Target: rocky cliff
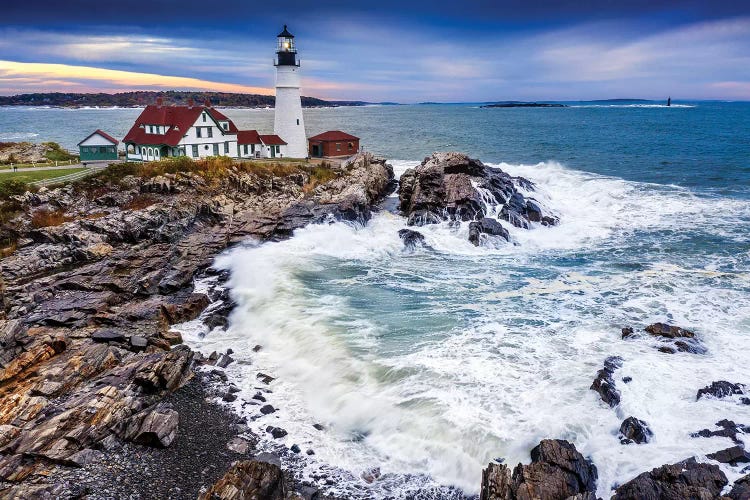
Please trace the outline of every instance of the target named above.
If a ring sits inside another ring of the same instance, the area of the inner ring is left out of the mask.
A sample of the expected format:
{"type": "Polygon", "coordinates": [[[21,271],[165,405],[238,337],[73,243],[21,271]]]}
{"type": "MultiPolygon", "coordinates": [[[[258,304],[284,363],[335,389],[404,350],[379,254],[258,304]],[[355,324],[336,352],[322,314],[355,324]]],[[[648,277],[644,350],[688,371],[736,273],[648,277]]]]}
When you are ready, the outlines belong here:
{"type": "MultiPolygon", "coordinates": [[[[0,316],[0,497],[32,498],[37,496],[74,497],[82,493],[63,471],[70,467],[86,467],[129,442],[151,448],[174,447],[185,424],[179,405],[169,402],[170,395],[193,379],[195,362],[206,363],[181,342],[179,334],[170,330],[170,325],[197,317],[209,302],[208,296],[192,293],[194,276],[209,266],[214,256],[229,245],[248,238],[263,240],[287,237],[296,227],[330,218],[366,222],[373,204],[387,192],[394,178],[390,165],[364,154],[343,171],[334,172],[300,166],[270,166],[262,168],[232,165],[202,171],[194,168],[161,175],[129,175],[113,180],[105,178],[15,197],[21,212],[2,229],[15,235],[18,249],[3,260],[0,274],[4,307],[0,316]]],[[[187,485],[198,475],[207,487],[224,473],[224,469],[205,474],[188,468],[184,472],[187,485]]],[[[175,497],[195,498],[197,491],[183,491],[175,497]]],[[[91,486],[85,493],[106,496],[91,486]]]]}

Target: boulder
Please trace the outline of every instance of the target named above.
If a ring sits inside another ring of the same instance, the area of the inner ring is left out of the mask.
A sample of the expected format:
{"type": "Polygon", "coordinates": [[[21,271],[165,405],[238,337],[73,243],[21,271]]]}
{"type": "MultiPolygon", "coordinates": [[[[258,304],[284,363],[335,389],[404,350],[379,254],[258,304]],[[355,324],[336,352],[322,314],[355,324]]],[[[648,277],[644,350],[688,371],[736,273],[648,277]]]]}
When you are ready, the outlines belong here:
{"type": "Polygon", "coordinates": [[[487,206],[492,206],[503,219],[518,227],[528,228],[531,222],[540,222],[546,225],[556,224],[558,219],[548,214],[544,214],[541,206],[536,200],[526,199],[518,190],[518,185],[527,190],[533,190],[533,183],[521,178],[513,178],[499,169],[486,166],[464,154],[454,152],[434,153],[415,168],[407,170],[401,177],[399,184],[399,208],[406,217],[409,225],[424,225],[449,220],[472,221],[487,217],[487,206]]]}
{"type": "Polygon", "coordinates": [[[282,472],[278,465],[257,460],[242,460],[234,463],[226,473],[214,484],[199,496],[199,500],[212,500],[216,499],[229,500],[284,500],[286,495],[282,472]]]}
{"type": "Polygon", "coordinates": [[[644,328],[646,332],[653,336],[671,339],[680,338],[695,338],[695,333],[692,332],[679,327],[673,326],[663,323],[655,323],[644,328]]]}
{"type": "Polygon", "coordinates": [[[631,416],[623,421],[620,428],[620,438],[622,444],[629,444],[633,443],[640,444],[647,443],[653,435],[646,422],[643,421],[631,416]]]}
{"type": "Polygon", "coordinates": [[[729,481],[719,467],[713,464],[699,463],[692,458],[672,465],[665,465],[643,473],[617,488],[611,500],[629,500],[633,499],[646,500],[655,500],[712,499],[716,498],[729,481]]]}
{"type": "Polygon", "coordinates": [[[613,408],[619,405],[621,396],[619,391],[616,389],[615,382],[613,377],[614,371],[622,366],[623,359],[618,356],[610,356],[605,360],[603,369],[599,370],[596,377],[589,389],[596,391],[604,402],[613,408]]]}
{"type": "Polygon", "coordinates": [[[696,400],[698,400],[704,397],[712,397],[718,399],[720,399],[735,395],[742,395],[746,394],[746,385],[738,383],[733,383],[726,381],[715,381],[710,385],[697,391],[696,400]]]}
{"type": "Polygon", "coordinates": [[[750,453],[746,452],[741,444],[706,455],[710,459],[735,466],[739,463],[746,463],[750,462],[750,453]]]}
{"type": "Polygon", "coordinates": [[[704,429],[695,433],[691,434],[691,437],[727,437],[737,444],[742,444],[742,440],[738,438],[738,434],[750,433],[750,427],[725,419],[723,419],[715,424],[721,429],[713,431],[708,429],[704,429]]]}
{"type": "Polygon", "coordinates": [[[578,452],[573,444],[562,440],[544,440],[531,451],[531,463],[527,465],[518,464],[513,471],[503,464],[492,463],[483,471],[480,498],[484,500],[538,499],[566,499],[572,497],[588,499],[594,494],[596,489],[597,471],[595,466],[578,452]]]}
{"type": "Polygon", "coordinates": [[[177,435],[179,420],[179,415],[177,411],[163,406],[158,406],[154,409],[145,411],[136,415],[127,421],[121,433],[123,439],[144,445],[164,448],[169,446],[173,442],[177,435]]]}
{"type": "Polygon", "coordinates": [[[750,475],[747,475],[735,481],[735,482],[731,490],[727,496],[732,500],[750,500],[750,475]]]}
{"type": "Polygon", "coordinates": [[[482,234],[493,236],[498,236],[505,239],[506,241],[510,241],[510,236],[508,232],[499,222],[494,219],[488,218],[484,218],[479,221],[471,222],[469,226],[469,241],[476,246],[480,245],[482,234]]]}
{"type": "Polygon", "coordinates": [[[278,439],[283,437],[287,435],[287,431],[281,428],[272,426],[268,426],[265,431],[269,433],[273,436],[274,439],[278,439]]]}
{"type": "Polygon", "coordinates": [[[425,248],[429,248],[429,245],[426,244],[424,235],[420,232],[409,229],[402,229],[397,232],[399,236],[403,242],[405,249],[409,250],[413,250],[420,247],[425,248]]]}

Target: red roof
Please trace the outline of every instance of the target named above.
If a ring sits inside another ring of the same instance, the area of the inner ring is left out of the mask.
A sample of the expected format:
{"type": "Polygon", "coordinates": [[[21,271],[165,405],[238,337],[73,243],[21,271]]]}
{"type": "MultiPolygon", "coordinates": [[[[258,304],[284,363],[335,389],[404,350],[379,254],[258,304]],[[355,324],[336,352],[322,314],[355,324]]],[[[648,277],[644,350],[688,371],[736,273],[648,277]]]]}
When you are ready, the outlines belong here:
{"type": "Polygon", "coordinates": [[[116,145],[119,144],[119,141],[108,134],[99,129],[98,129],[94,131],[94,132],[78,143],[79,146],[81,144],[93,136],[98,134],[99,135],[103,137],[112,143],[116,145]]]}
{"type": "Polygon", "coordinates": [[[277,135],[273,134],[271,135],[260,135],[260,138],[265,145],[284,145],[288,144],[277,135]]]}
{"type": "Polygon", "coordinates": [[[126,135],[122,142],[130,142],[138,144],[162,144],[170,146],[176,146],[189,129],[197,120],[204,109],[217,121],[229,121],[229,133],[236,133],[237,129],[227,117],[213,108],[201,106],[166,106],[148,105],[139,116],[130,130],[126,135]],[[145,128],[141,128],[141,125],[160,125],[170,127],[166,134],[147,134],[145,128]]]}
{"type": "Polygon", "coordinates": [[[359,140],[359,138],[350,134],[346,133],[342,131],[334,130],[336,131],[328,131],[309,138],[308,140],[313,141],[350,141],[359,140]]]}
{"type": "Polygon", "coordinates": [[[261,138],[256,130],[245,130],[237,132],[237,136],[238,144],[242,145],[247,144],[261,144],[261,138]]]}

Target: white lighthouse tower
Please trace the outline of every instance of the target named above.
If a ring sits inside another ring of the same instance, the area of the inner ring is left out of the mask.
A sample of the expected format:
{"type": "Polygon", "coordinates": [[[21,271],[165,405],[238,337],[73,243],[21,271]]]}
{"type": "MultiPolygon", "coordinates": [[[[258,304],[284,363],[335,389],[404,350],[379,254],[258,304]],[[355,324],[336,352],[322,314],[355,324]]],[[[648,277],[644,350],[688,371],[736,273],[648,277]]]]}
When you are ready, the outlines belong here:
{"type": "Polygon", "coordinates": [[[287,29],[286,24],[283,31],[278,35],[278,42],[275,65],[276,69],[276,92],[274,133],[287,142],[286,155],[293,158],[304,158],[308,156],[307,149],[307,142],[301,103],[300,88],[300,63],[297,57],[297,52],[294,42],[294,37],[287,29]]]}

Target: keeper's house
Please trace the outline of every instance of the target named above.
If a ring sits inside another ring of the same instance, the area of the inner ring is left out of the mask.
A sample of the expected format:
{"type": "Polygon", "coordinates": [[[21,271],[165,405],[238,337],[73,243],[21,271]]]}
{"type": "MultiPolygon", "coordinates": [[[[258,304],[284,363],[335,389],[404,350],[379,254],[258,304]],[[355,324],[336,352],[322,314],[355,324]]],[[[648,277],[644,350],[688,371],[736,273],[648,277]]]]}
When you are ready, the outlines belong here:
{"type": "Polygon", "coordinates": [[[308,138],[308,153],[310,157],[341,157],[355,155],[359,150],[359,138],[350,134],[340,131],[328,131],[312,137],[308,138]]]}
{"type": "Polygon", "coordinates": [[[117,160],[118,156],[117,149],[119,141],[102,131],[98,129],[91,134],[78,144],[80,160],[81,162],[90,161],[98,161],[117,160]]]}
{"type": "Polygon", "coordinates": [[[235,158],[269,158],[284,157],[286,153],[286,143],[276,135],[261,135],[254,131],[240,131],[229,118],[214,108],[207,102],[201,106],[164,106],[159,99],[156,105],[150,105],[145,108],[123,140],[126,147],[126,158],[131,161],[155,161],[163,158],[185,156],[195,159],[213,156],[225,156],[235,158]]]}

